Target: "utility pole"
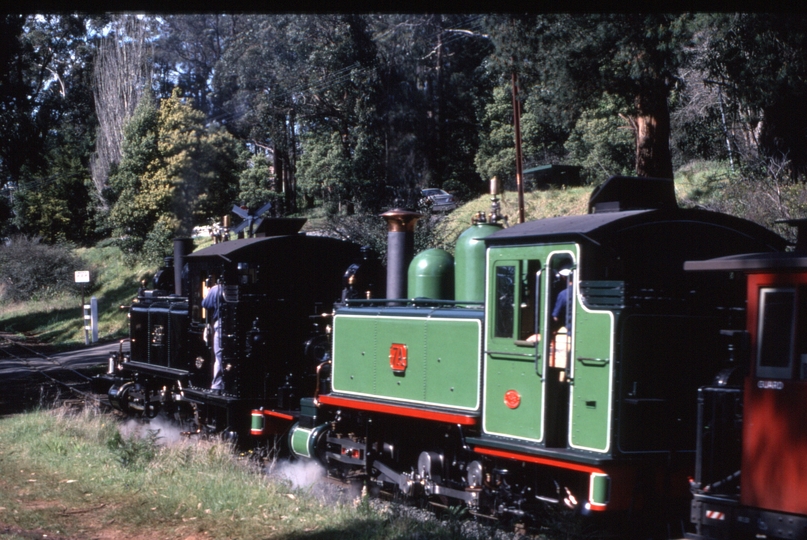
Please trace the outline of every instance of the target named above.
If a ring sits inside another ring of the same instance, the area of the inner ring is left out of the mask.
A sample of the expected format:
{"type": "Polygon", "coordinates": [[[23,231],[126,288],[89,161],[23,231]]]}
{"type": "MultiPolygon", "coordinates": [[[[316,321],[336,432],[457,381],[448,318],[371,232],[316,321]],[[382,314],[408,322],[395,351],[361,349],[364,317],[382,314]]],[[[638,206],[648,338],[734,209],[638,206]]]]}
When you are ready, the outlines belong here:
{"type": "Polygon", "coordinates": [[[516,176],[518,196],[518,223],[524,223],[525,219],[524,202],[524,193],[522,171],[522,148],[520,122],[520,101],[518,97],[518,79],[517,74],[514,69],[512,76],[512,94],[514,118],[515,145],[516,161],[516,176]]]}

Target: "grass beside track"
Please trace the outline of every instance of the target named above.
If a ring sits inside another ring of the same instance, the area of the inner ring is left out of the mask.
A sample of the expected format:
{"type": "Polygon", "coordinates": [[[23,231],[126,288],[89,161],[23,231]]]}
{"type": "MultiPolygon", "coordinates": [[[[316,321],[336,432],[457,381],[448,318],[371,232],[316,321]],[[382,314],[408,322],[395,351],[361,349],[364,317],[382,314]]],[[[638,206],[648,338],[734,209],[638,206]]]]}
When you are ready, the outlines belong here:
{"type": "Polygon", "coordinates": [[[0,538],[7,540],[17,538],[98,539],[186,540],[219,539],[255,540],[273,538],[322,540],[329,539],[433,539],[490,538],[492,533],[455,518],[440,520],[428,514],[398,511],[396,505],[382,505],[358,494],[337,497],[309,488],[296,487],[285,477],[263,475],[261,462],[235,453],[223,442],[184,438],[162,445],[161,433],[142,425],[141,430],[126,430],[127,426],[115,417],[86,408],[79,410],[63,408],[20,414],[0,419],[0,538]]]}

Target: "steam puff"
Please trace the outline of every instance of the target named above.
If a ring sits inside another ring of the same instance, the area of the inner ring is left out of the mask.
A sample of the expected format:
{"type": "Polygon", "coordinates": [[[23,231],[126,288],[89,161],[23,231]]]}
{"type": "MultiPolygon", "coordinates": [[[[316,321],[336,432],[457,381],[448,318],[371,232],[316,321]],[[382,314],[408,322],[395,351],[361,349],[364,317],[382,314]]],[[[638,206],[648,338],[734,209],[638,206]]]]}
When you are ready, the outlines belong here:
{"type": "Polygon", "coordinates": [[[293,461],[279,460],[273,462],[266,467],[266,473],[268,477],[289,483],[292,490],[302,490],[325,504],[345,504],[353,502],[360,494],[362,485],[356,484],[333,483],[326,480],[326,470],[319,462],[308,460],[293,461]]]}
{"type": "Polygon", "coordinates": [[[134,436],[141,438],[150,437],[152,432],[157,432],[156,443],[161,446],[169,446],[183,440],[182,431],[178,426],[174,425],[167,419],[158,417],[146,422],[135,419],[130,419],[120,426],[121,436],[127,439],[134,436]]]}
{"type": "Polygon", "coordinates": [[[305,460],[295,462],[283,461],[279,462],[274,472],[276,476],[287,479],[291,482],[293,488],[308,488],[325,477],[325,470],[318,462],[305,460]]]}

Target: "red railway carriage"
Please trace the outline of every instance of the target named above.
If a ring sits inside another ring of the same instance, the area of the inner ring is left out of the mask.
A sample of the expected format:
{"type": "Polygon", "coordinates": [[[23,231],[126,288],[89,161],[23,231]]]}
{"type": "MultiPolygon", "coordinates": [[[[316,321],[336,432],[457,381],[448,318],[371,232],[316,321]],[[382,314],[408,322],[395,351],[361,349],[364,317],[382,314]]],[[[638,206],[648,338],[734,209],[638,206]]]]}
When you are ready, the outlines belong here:
{"type": "MultiPolygon", "coordinates": [[[[686,270],[740,272],[747,275],[747,323],[745,332],[733,334],[732,361],[715,385],[701,389],[696,477],[693,482],[692,520],[698,532],[687,537],[697,539],[774,538],[807,539],[807,250],[801,249],[801,239],[793,252],[743,255],[685,263],[686,270]]],[[[802,228],[807,221],[790,222],[802,228]]]]}

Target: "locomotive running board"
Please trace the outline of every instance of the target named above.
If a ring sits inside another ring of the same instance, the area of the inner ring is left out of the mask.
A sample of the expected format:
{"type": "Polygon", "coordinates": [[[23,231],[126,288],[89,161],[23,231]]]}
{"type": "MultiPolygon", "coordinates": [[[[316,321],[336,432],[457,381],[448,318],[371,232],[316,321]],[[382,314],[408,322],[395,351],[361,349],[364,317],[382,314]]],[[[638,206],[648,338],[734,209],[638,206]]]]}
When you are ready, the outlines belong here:
{"type": "Polygon", "coordinates": [[[579,465],[578,472],[600,472],[600,468],[613,463],[610,457],[602,457],[582,455],[578,452],[557,448],[546,448],[534,445],[525,444],[517,441],[508,441],[483,437],[469,437],[465,439],[466,444],[472,446],[476,452],[496,457],[501,457],[554,466],[564,464],[562,468],[572,468],[579,465]]]}
{"type": "Polygon", "coordinates": [[[189,376],[189,372],[185,370],[156,365],[134,361],[127,361],[120,364],[121,370],[125,372],[141,372],[150,375],[172,380],[177,380],[186,381],[189,376]]]}
{"type": "Polygon", "coordinates": [[[478,414],[471,415],[440,411],[429,409],[408,407],[397,405],[346,398],[329,395],[319,395],[319,402],[326,405],[401,416],[469,426],[478,424],[479,419],[478,414]]]}
{"type": "Polygon", "coordinates": [[[472,446],[473,451],[477,453],[494,457],[498,457],[543,465],[580,472],[588,474],[599,474],[606,475],[605,471],[597,467],[563,460],[550,458],[533,454],[524,454],[512,452],[491,448],[487,448],[479,446],[472,446]]]}
{"type": "MultiPolygon", "coordinates": [[[[225,405],[229,405],[238,402],[243,402],[248,403],[246,400],[222,394],[217,394],[205,389],[185,388],[181,392],[182,397],[187,401],[205,404],[213,403],[220,406],[225,405]]],[[[256,400],[248,400],[252,402],[256,400]]]]}

